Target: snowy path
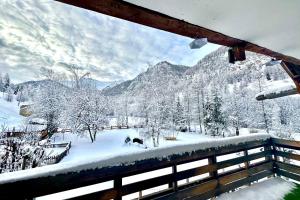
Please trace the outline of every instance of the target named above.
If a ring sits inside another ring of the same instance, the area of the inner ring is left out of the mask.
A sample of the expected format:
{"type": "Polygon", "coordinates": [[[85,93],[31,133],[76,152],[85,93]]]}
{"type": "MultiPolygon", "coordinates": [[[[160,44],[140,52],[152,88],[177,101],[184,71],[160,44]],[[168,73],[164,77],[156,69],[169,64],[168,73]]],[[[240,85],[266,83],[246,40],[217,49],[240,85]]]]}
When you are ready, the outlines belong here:
{"type": "Polygon", "coordinates": [[[242,200],[240,199],[247,200],[280,200],[284,199],[284,196],[290,192],[295,186],[296,185],[292,182],[286,181],[280,178],[273,178],[266,180],[252,185],[243,189],[230,193],[223,194],[218,197],[218,200],[242,200]]]}

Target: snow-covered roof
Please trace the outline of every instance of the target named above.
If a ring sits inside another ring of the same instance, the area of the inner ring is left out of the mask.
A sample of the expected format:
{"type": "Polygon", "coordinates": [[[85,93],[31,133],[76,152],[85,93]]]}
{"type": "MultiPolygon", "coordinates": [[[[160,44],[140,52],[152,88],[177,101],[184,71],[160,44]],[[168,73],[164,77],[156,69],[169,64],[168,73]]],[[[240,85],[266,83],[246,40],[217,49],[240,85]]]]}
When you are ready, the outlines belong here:
{"type": "Polygon", "coordinates": [[[297,89],[294,82],[290,79],[286,79],[284,80],[280,80],[269,82],[264,90],[256,95],[256,99],[259,100],[272,99],[276,98],[290,95],[297,94],[297,89]]]}
{"type": "Polygon", "coordinates": [[[149,1],[143,0],[124,0],[130,3],[164,14],[171,17],[221,33],[236,38],[247,41],[280,53],[300,59],[300,1],[294,0],[287,1],[277,0],[253,0],[249,1],[231,0],[222,1],[200,0],[191,0],[187,1],[177,0],[153,0],[149,1]]]}

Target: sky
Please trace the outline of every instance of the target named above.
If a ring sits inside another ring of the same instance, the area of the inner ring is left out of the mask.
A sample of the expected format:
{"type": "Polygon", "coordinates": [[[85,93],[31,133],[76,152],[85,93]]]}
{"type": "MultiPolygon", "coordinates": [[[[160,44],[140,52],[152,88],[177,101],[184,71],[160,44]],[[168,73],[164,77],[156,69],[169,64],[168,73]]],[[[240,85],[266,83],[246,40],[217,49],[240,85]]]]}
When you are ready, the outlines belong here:
{"type": "Polygon", "coordinates": [[[142,72],[146,70],[149,65],[153,65],[161,61],[167,61],[171,63],[189,66],[193,66],[202,58],[209,53],[217,49],[219,45],[209,44],[200,49],[192,50],[188,47],[192,39],[108,16],[98,13],[75,7],[50,0],[0,0],[0,74],[9,73],[13,82],[17,83],[26,81],[39,79],[39,72],[41,67],[49,68],[61,73],[66,73],[65,65],[76,65],[91,73],[92,78],[106,82],[128,80],[133,78],[142,72]]]}

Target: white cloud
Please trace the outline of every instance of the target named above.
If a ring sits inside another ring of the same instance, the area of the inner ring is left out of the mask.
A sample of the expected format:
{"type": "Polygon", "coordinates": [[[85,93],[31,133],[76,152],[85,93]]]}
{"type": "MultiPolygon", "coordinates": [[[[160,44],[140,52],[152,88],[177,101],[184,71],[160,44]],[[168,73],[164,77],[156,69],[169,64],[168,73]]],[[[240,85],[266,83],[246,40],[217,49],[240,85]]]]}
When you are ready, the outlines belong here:
{"type": "Polygon", "coordinates": [[[57,63],[61,62],[70,63],[75,63],[83,66],[93,74],[93,78],[104,81],[121,80],[130,79],[146,69],[148,63],[154,64],[159,61],[166,60],[173,63],[187,65],[193,65],[202,57],[209,52],[216,49],[216,45],[209,44],[204,48],[200,50],[190,50],[188,45],[191,41],[191,39],[118,19],[64,4],[50,0],[2,0],[0,3],[1,10],[0,15],[0,72],[7,72],[11,74],[12,78],[19,82],[34,79],[40,67],[52,67],[56,70],[61,70],[57,63]]]}

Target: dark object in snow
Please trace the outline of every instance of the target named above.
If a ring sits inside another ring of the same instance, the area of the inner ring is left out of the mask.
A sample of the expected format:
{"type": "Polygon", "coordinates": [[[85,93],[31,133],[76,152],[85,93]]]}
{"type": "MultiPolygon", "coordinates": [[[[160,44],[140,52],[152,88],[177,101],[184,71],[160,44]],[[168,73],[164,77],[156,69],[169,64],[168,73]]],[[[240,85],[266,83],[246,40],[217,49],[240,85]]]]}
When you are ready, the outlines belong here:
{"type": "Polygon", "coordinates": [[[188,128],[186,127],[179,127],[179,131],[182,132],[187,132],[188,130],[188,128]]]}
{"type": "Polygon", "coordinates": [[[239,136],[239,130],[236,126],[236,136],[239,136]]]}
{"type": "Polygon", "coordinates": [[[128,135],[125,140],[125,144],[127,144],[131,142],[131,139],[128,135]]]}
{"type": "Polygon", "coordinates": [[[138,138],[134,138],[133,141],[133,143],[143,144],[143,140],[138,138]]]}

